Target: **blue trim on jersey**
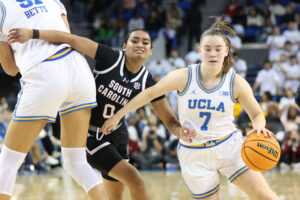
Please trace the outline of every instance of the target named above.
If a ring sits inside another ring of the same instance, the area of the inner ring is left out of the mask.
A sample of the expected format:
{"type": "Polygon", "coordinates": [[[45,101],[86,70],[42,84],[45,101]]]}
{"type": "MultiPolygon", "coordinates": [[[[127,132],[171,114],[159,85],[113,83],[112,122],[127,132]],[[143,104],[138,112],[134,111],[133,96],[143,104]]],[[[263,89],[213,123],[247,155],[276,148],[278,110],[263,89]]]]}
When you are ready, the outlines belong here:
{"type": "Polygon", "coordinates": [[[0,26],[0,30],[2,31],[3,26],[6,16],[6,10],[4,4],[3,5],[2,1],[0,1],[0,8],[2,12],[2,16],[0,26]]]}
{"type": "Polygon", "coordinates": [[[216,187],[209,191],[201,194],[193,194],[192,192],[192,198],[197,199],[203,199],[213,195],[218,192],[219,188],[220,190],[220,186],[219,183],[216,187]]]}
{"type": "Polygon", "coordinates": [[[61,50],[60,50],[53,55],[47,59],[42,62],[45,62],[52,61],[61,59],[62,58],[68,55],[73,51],[75,50],[69,47],[67,47],[65,48],[61,50]]]}
{"type": "Polygon", "coordinates": [[[250,169],[246,166],[245,166],[241,168],[237,171],[231,176],[229,177],[229,181],[232,182],[242,174],[248,170],[250,169]]]}
{"type": "Polygon", "coordinates": [[[192,70],[190,65],[188,65],[188,79],[184,89],[182,92],[179,92],[177,89],[177,93],[179,96],[183,96],[185,94],[189,87],[192,79],[192,70]]]}
{"type": "Polygon", "coordinates": [[[215,140],[211,140],[201,144],[195,145],[185,145],[179,142],[179,144],[183,147],[193,149],[205,149],[214,147],[224,142],[229,139],[232,135],[238,131],[237,129],[236,131],[234,131],[230,134],[229,134],[222,138],[215,140]]]}
{"type": "Polygon", "coordinates": [[[234,83],[236,72],[233,68],[233,71],[230,82],[230,95],[231,99],[233,102],[234,103],[238,102],[236,101],[238,100],[234,98],[234,83]]]}
{"type": "Polygon", "coordinates": [[[59,111],[59,115],[61,116],[75,111],[87,108],[92,108],[97,107],[97,103],[95,102],[90,102],[92,103],[88,103],[82,104],[68,108],[61,111],[59,111]]]}
{"type": "Polygon", "coordinates": [[[222,74],[222,75],[221,79],[219,83],[215,88],[209,89],[205,88],[202,84],[200,78],[200,63],[199,66],[197,68],[197,82],[200,88],[207,93],[211,93],[214,92],[220,88],[221,88],[225,81],[226,74],[222,74]]]}

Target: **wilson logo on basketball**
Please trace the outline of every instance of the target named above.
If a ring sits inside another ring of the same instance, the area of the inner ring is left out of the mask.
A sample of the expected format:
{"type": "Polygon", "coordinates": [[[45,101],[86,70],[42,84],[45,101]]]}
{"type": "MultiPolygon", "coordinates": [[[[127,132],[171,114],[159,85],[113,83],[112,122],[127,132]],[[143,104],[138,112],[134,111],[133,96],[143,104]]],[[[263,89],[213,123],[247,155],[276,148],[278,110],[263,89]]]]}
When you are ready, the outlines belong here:
{"type": "Polygon", "coordinates": [[[271,154],[276,158],[277,158],[279,154],[278,151],[277,151],[270,147],[266,145],[262,144],[258,142],[257,145],[258,147],[263,149],[267,150],[269,154],[271,154]]]}

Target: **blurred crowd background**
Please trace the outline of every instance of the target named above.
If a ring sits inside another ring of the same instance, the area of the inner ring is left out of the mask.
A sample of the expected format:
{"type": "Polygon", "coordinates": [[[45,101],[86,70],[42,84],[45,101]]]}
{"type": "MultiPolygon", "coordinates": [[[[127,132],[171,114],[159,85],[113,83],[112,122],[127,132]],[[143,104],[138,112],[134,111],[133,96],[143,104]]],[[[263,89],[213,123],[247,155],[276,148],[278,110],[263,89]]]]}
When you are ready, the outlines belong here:
{"type": "MultiPolygon", "coordinates": [[[[157,80],[166,75],[169,71],[179,68],[183,68],[190,64],[201,63],[201,58],[198,53],[200,36],[204,29],[210,26],[214,19],[208,17],[223,15],[236,31],[236,35],[227,35],[233,45],[231,50],[234,57],[234,69],[249,82],[260,105],[265,114],[268,128],[273,131],[282,147],[282,155],[278,168],[291,169],[300,169],[300,117],[299,108],[295,103],[295,92],[300,82],[300,34],[299,30],[300,22],[300,0],[161,0],[61,0],[67,8],[72,33],[87,37],[117,49],[121,49],[124,37],[128,31],[135,29],[147,29],[153,41],[153,54],[146,64],[147,68],[157,80]]],[[[139,169],[151,169],[174,170],[179,169],[176,153],[178,139],[167,131],[150,104],[126,116],[129,133],[129,142],[130,162],[139,169]],[[152,142],[158,138],[159,144],[152,142]]],[[[60,152],[60,145],[59,120],[53,124],[48,124],[40,134],[21,168],[19,173],[46,173],[61,165],[60,152]]],[[[17,95],[20,89],[19,79],[20,75],[16,77],[8,77],[0,67],[0,145],[1,147],[13,111],[17,100],[17,95]]],[[[244,135],[252,128],[250,121],[238,102],[234,108],[235,123],[244,135]]],[[[177,113],[177,102],[176,91],[166,94],[175,113],[177,113]]],[[[93,69],[93,61],[87,58],[91,66],[93,69]]]]}

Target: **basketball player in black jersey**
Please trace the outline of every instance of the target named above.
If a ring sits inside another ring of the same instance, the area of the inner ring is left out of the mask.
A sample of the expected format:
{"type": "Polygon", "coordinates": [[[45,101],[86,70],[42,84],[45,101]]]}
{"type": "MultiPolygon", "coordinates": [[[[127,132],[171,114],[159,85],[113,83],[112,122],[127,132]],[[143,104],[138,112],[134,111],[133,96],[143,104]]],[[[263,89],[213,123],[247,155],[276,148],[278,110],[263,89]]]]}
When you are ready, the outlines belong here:
{"type": "MultiPolygon", "coordinates": [[[[123,118],[110,135],[103,135],[100,127],[104,124],[105,120],[112,116],[136,95],[145,89],[155,84],[155,82],[150,73],[145,69],[144,62],[152,53],[152,41],[148,33],[143,30],[134,30],[127,35],[124,42],[122,51],[114,50],[108,47],[85,38],[70,34],[57,31],[48,31],[40,30],[40,39],[58,43],[68,43],[76,50],[96,60],[96,65],[94,70],[97,92],[97,100],[98,106],[92,112],[92,114],[87,142],[88,161],[93,167],[101,171],[103,177],[106,190],[110,200],[121,200],[125,183],[130,191],[132,199],[137,200],[146,200],[151,199],[146,189],[141,176],[135,168],[128,163],[128,154],[127,150],[128,142],[128,134],[126,126],[123,118]]],[[[152,105],[159,116],[171,133],[187,141],[191,141],[191,131],[181,127],[176,117],[170,107],[165,96],[162,96],[152,101],[152,105]]],[[[28,29],[12,29],[8,41],[11,42],[24,42],[32,38],[32,30],[28,29]]]]}

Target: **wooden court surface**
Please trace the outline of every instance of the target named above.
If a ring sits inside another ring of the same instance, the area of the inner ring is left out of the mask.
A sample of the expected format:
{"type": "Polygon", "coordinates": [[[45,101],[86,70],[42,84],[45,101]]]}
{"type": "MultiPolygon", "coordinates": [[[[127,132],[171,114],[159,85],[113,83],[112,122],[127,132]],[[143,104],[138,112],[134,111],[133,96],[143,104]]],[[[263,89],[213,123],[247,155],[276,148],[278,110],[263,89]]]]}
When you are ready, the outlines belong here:
{"type": "MultiPolygon", "coordinates": [[[[12,200],[88,200],[88,199],[83,191],[63,170],[57,170],[54,174],[48,175],[41,175],[19,176],[17,179],[15,190],[12,200]]],[[[141,172],[153,200],[187,200],[192,199],[179,171],[171,172],[155,171],[157,172],[141,172]]],[[[300,170],[296,171],[281,172],[277,170],[274,170],[263,174],[271,187],[279,196],[281,200],[300,200],[300,170]]],[[[221,179],[221,187],[220,191],[221,195],[221,200],[244,200],[248,199],[244,193],[240,191],[237,187],[230,183],[223,176],[221,179]]],[[[123,200],[130,200],[129,192],[126,189],[123,200]]]]}

